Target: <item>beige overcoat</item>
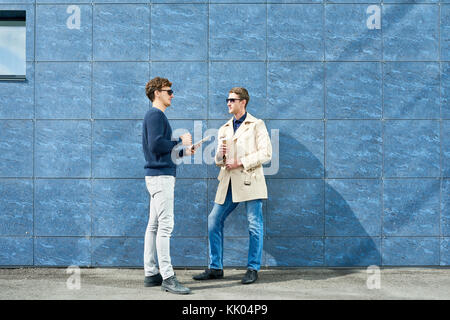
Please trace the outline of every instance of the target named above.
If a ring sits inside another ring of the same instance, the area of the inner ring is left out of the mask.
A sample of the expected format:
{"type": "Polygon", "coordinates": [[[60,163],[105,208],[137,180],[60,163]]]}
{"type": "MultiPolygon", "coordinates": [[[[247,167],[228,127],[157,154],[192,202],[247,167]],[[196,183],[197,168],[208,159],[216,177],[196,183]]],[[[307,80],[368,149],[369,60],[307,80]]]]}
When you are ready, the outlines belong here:
{"type": "Polygon", "coordinates": [[[219,157],[217,148],[215,156],[215,161],[216,165],[222,167],[218,176],[219,183],[216,194],[215,202],[219,204],[223,204],[225,200],[228,189],[228,185],[231,181],[233,202],[240,202],[258,199],[267,199],[267,188],[262,165],[271,160],[272,154],[272,145],[264,122],[248,113],[246,118],[234,134],[233,125],[233,117],[219,129],[218,136],[219,139],[218,146],[221,139],[226,139],[228,150],[226,157],[238,159],[242,162],[243,166],[232,170],[226,170],[226,159],[219,157]]]}

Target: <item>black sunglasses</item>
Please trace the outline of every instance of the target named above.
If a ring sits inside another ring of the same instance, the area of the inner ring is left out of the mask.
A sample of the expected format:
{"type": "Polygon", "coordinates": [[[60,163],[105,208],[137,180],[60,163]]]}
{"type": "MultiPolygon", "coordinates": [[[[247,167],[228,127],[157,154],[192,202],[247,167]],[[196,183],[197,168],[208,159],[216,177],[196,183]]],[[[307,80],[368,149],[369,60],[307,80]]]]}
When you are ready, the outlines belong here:
{"type": "Polygon", "coordinates": [[[174,92],[174,91],[170,89],[171,90],[161,90],[163,89],[159,90],[160,91],[167,91],[167,92],[169,96],[173,94],[174,92]]]}
{"type": "Polygon", "coordinates": [[[227,101],[225,102],[229,103],[229,102],[233,103],[237,100],[244,100],[244,99],[230,98],[225,100],[227,101]]]}

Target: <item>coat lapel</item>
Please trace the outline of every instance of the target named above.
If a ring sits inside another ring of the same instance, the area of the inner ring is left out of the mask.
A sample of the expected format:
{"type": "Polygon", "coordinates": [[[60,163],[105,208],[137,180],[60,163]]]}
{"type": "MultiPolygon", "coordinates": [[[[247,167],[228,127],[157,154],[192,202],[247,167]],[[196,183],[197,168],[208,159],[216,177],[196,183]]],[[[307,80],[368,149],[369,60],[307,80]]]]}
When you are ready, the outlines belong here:
{"type": "Polygon", "coordinates": [[[224,131],[223,133],[228,140],[228,137],[232,137],[233,135],[233,118],[231,118],[228,122],[224,124],[224,131]]]}
{"type": "MultiPolygon", "coordinates": [[[[245,131],[249,129],[251,123],[254,123],[257,119],[247,112],[247,115],[245,120],[244,121],[236,131],[234,134],[233,139],[233,140],[237,140],[245,131]]],[[[231,122],[231,127],[233,126],[233,122],[232,124],[233,119],[232,117],[231,122]]]]}

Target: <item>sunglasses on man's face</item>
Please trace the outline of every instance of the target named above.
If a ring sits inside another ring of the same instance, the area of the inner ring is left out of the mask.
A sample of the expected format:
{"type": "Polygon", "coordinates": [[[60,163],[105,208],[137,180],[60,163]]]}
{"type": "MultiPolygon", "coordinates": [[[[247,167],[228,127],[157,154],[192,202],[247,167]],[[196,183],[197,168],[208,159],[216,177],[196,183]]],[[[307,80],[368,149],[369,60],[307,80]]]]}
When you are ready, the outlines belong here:
{"type": "Polygon", "coordinates": [[[225,100],[227,101],[225,102],[229,103],[233,103],[238,100],[245,100],[243,99],[233,98],[229,98],[225,100]]]}
{"type": "Polygon", "coordinates": [[[171,96],[174,92],[174,91],[170,89],[171,90],[159,90],[162,91],[167,91],[168,95],[171,96]]]}

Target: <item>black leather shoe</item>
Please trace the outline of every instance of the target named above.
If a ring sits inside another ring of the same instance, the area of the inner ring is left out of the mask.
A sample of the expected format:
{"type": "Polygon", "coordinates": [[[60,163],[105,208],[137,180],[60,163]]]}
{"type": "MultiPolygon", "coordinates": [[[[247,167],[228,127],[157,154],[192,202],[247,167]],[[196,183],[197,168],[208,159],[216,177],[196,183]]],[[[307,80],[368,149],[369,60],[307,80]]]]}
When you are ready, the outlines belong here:
{"type": "Polygon", "coordinates": [[[146,276],[144,280],[144,286],[147,287],[159,286],[161,285],[163,280],[161,274],[157,273],[159,274],[151,276],[146,276]]]}
{"type": "Polygon", "coordinates": [[[219,279],[223,278],[223,270],[221,269],[206,269],[204,272],[198,275],[193,276],[193,279],[196,280],[204,280],[215,279],[219,279]]]}
{"type": "Polygon", "coordinates": [[[175,275],[174,275],[167,279],[164,279],[161,286],[161,290],[163,291],[170,292],[176,294],[187,294],[192,293],[190,289],[180,284],[175,275]]]}
{"type": "Polygon", "coordinates": [[[250,284],[254,282],[258,279],[257,271],[255,270],[248,269],[244,277],[241,282],[243,283],[241,284],[250,284]]]}

